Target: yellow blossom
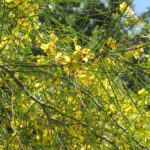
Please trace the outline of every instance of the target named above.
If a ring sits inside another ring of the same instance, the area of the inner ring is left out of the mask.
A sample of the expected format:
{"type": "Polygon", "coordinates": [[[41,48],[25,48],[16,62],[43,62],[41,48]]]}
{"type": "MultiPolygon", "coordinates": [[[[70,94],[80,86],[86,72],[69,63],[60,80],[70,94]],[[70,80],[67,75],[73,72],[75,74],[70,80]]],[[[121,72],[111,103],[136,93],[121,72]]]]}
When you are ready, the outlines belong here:
{"type": "Polygon", "coordinates": [[[60,52],[58,53],[57,54],[55,57],[56,60],[59,61],[62,59],[62,53],[60,52]]]}
{"type": "Polygon", "coordinates": [[[38,83],[36,83],[35,86],[37,88],[41,85],[38,83]]]}
{"type": "Polygon", "coordinates": [[[54,53],[54,51],[56,48],[55,44],[51,41],[47,44],[43,44],[41,45],[41,49],[43,49],[46,54],[49,55],[53,55],[54,53]]]}
{"type": "Polygon", "coordinates": [[[50,35],[50,40],[55,43],[58,39],[56,35],[53,33],[51,34],[50,35]]]}
{"type": "Polygon", "coordinates": [[[139,96],[140,95],[144,95],[143,96],[147,94],[148,93],[144,88],[138,91],[139,96]]]}
{"type": "Polygon", "coordinates": [[[125,8],[126,10],[127,4],[128,3],[124,2],[120,4],[119,10],[122,12],[124,12],[125,8]]]}
{"type": "Polygon", "coordinates": [[[38,134],[36,137],[37,140],[40,140],[40,136],[38,134]]]}
{"type": "Polygon", "coordinates": [[[70,57],[68,56],[64,56],[64,58],[67,64],[68,63],[70,62],[70,57]]]}
{"type": "Polygon", "coordinates": [[[75,50],[77,51],[81,50],[81,46],[79,45],[75,45],[75,50]]]}
{"type": "Polygon", "coordinates": [[[13,1],[11,0],[5,0],[5,2],[10,3],[13,1]]]}
{"type": "Polygon", "coordinates": [[[115,49],[116,47],[116,40],[111,37],[109,37],[107,41],[106,42],[106,43],[110,48],[115,49]]]}
{"type": "Polygon", "coordinates": [[[85,60],[83,61],[88,62],[88,59],[89,58],[85,57],[81,60],[85,60]]]}

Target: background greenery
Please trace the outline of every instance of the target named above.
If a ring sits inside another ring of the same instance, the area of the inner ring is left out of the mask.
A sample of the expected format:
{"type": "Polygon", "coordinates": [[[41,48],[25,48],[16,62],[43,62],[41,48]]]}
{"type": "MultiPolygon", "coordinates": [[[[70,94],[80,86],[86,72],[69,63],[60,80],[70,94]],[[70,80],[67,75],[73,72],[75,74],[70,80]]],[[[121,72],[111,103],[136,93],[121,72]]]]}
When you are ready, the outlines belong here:
{"type": "Polygon", "coordinates": [[[150,145],[150,116],[149,85],[150,81],[149,32],[149,11],[137,17],[132,6],[132,0],[125,1],[110,0],[106,3],[99,1],[86,0],[82,1],[77,0],[71,1],[33,0],[3,0],[0,5],[0,105],[0,149],[37,149],[79,149],[83,150],[102,149],[149,149],[150,145]],[[134,32],[141,24],[145,24],[139,32],[134,32]]]}

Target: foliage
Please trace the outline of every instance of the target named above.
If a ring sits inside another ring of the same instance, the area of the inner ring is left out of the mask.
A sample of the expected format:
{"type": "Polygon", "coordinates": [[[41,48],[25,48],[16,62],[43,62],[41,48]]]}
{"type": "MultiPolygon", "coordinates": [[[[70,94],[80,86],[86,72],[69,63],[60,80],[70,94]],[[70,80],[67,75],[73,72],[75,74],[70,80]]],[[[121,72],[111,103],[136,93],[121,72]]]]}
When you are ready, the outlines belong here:
{"type": "Polygon", "coordinates": [[[131,6],[125,2],[109,1],[107,9],[102,2],[90,1],[76,1],[72,2],[58,1],[18,0],[3,0],[0,6],[0,18],[1,22],[0,43],[0,125],[0,149],[45,149],[79,149],[83,150],[88,149],[148,149],[150,146],[150,136],[149,87],[150,67],[149,46],[149,23],[145,14],[139,18],[135,14],[131,6]],[[134,31],[137,26],[144,22],[145,24],[142,31],[137,34],[134,31]]]}

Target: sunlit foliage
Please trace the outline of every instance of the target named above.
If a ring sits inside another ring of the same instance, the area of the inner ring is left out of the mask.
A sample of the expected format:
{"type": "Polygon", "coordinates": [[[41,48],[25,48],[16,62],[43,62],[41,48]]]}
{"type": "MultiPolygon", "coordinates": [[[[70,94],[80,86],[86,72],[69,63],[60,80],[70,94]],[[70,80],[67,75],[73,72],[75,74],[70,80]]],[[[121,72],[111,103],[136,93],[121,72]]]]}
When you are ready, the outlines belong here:
{"type": "Polygon", "coordinates": [[[3,0],[0,4],[0,26],[1,30],[0,35],[0,149],[37,149],[79,149],[83,150],[108,149],[148,149],[150,146],[150,114],[149,89],[150,77],[149,36],[148,25],[146,14],[138,18],[134,12],[134,9],[126,2],[109,2],[107,6],[117,4],[117,6],[104,11],[94,8],[99,2],[86,1],[65,2],[66,6],[63,9],[63,4],[57,1],[19,0],[3,0]],[[84,9],[89,5],[95,10],[93,16],[100,15],[105,17],[101,20],[91,20],[92,16],[86,14],[83,18],[80,12],[88,13],[88,9],[84,9]],[[146,23],[139,33],[135,33],[135,28],[142,23],[146,23]],[[87,21],[89,33],[87,31],[84,22],[87,21]],[[96,26],[92,27],[92,22],[95,22],[96,26]],[[79,20],[83,23],[76,25],[79,20]],[[102,21],[99,25],[97,21],[102,21]],[[68,7],[72,4],[72,8],[68,7]],[[143,41],[142,37],[146,37],[143,41]],[[73,15],[76,11],[76,16],[73,15]]]}

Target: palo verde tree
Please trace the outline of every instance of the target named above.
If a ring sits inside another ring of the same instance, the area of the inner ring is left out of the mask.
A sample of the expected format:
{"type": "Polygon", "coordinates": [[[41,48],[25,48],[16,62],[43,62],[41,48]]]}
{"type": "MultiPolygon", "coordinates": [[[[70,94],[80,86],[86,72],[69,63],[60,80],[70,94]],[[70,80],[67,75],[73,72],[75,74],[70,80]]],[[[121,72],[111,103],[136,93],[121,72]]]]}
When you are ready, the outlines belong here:
{"type": "Polygon", "coordinates": [[[106,9],[102,2],[85,0],[85,1],[76,0],[72,1],[36,0],[3,0],[0,4],[0,109],[0,149],[26,149],[28,150],[33,149],[37,150],[44,149],[79,149],[83,150],[108,149],[144,149],[148,150],[150,146],[150,121],[149,100],[150,96],[149,83],[150,72],[149,41],[150,34],[148,30],[149,24],[146,15],[138,18],[135,14],[130,1],[128,3],[121,1],[109,1],[106,9]],[[143,22],[146,22],[141,32],[137,34],[134,32],[135,28],[143,22]]]}

